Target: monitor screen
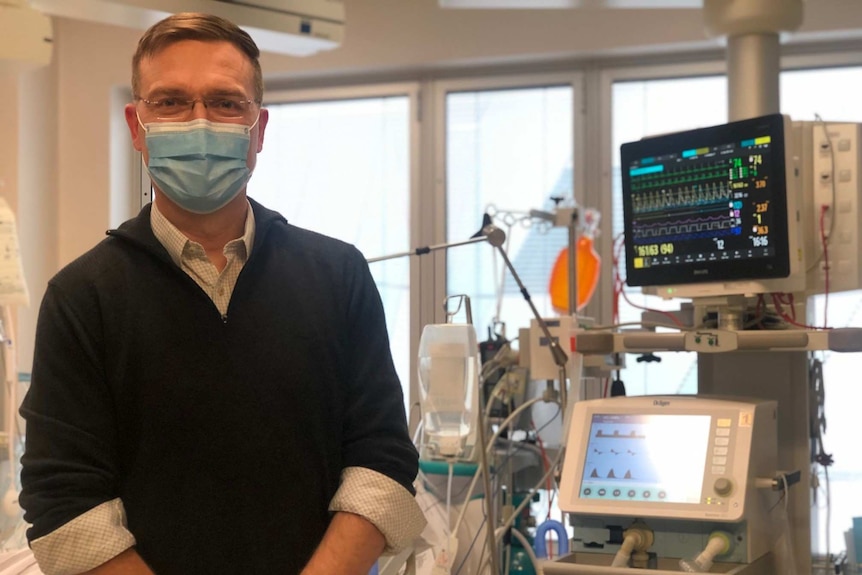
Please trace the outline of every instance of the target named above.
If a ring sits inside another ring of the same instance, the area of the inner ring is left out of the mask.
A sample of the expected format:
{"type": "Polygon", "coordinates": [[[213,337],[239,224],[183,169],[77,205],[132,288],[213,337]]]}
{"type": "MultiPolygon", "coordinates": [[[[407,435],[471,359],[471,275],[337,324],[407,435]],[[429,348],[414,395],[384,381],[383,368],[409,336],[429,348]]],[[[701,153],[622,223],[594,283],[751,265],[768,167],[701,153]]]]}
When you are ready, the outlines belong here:
{"type": "Polygon", "coordinates": [[[559,509],[572,514],[735,521],[744,515],[753,473],[771,473],[776,463],[772,449],[775,437],[775,406],[773,402],[700,396],[623,396],[575,402],[571,413],[560,485],[559,509]]]}
{"type": "Polygon", "coordinates": [[[708,450],[711,419],[710,415],[686,415],[597,413],[592,416],[580,490],[580,498],[638,502],[701,504],[705,465],[708,450]]]}
{"type": "Polygon", "coordinates": [[[626,279],[629,286],[654,286],[788,277],[791,272],[791,246],[788,221],[789,208],[795,209],[795,202],[788,202],[787,150],[789,120],[777,114],[705,128],[644,139],[621,146],[622,186],[626,255],[626,279]]]}

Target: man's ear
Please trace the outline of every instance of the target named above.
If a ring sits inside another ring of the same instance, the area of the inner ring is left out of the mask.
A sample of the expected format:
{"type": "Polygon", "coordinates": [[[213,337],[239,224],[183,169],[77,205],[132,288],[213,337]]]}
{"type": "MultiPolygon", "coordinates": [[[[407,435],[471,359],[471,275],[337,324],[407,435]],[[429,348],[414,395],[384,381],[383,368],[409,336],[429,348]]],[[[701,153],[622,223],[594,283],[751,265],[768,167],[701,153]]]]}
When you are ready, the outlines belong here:
{"type": "Polygon", "coordinates": [[[130,103],[125,106],[124,112],[125,117],[130,133],[133,145],[136,151],[142,152],[145,138],[145,134],[138,120],[135,105],[130,103]]]}
{"type": "Polygon", "coordinates": [[[261,108],[260,113],[258,120],[257,154],[261,152],[263,147],[265,131],[268,121],[268,110],[264,108],[261,108]]]}

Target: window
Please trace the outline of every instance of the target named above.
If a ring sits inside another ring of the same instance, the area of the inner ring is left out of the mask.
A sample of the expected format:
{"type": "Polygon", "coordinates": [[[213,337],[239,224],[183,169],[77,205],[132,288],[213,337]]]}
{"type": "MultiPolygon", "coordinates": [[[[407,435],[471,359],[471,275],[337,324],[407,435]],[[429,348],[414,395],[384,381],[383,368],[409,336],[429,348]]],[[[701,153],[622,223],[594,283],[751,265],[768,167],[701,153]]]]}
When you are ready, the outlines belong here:
{"type": "MultiPolygon", "coordinates": [[[[615,82],[612,87],[612,185],[613,205],[612,235],[615,239],[623,230],[621,187],[620,146],[647,136],[720,124],[727,121],[727,95],[726,78],[722,76],[626,81],[615,82]]],[[[661,361],[637,361],[651,358],[644,356],[627,358],[627,367],[622,375],[628,395],[693,393],[697,391],[697,354],[671,352],[655,354],[661,361]]],[[[625,299],[621,294],[619,302],[619,322],[640,321],[642,310],[628,303],[653,309],[674,310],[679,308],[679,301],[664,301],[657,297],[642,295],[639,288],[625,288],[625,299]]],[[[620,275],[625,278],[625,258],[620,257],[620,275]]]]}
{"type": "MultiPolygon", "coordinates": [[[[570,84],[559,86],[529,86],[499,89],[449,91],[445,97],[446,191],[446,238],[450,243],[468,239],[481,228],[484,214],[492,215],[494,225],[506,232],[505,249],[516,271],[521,278],[540,314],[551,316],[558,315],[550,306],[548,283],[553,265],[562,248],[567,245],[568,236],[566,228],[552,228],[549,222],[530,217],[530,210],[553,211],[555,201],[570,205],[573,197],[574,126],[573,121],[574,87],[570,84]]],[[[483,243],[448,250],[446,294],[466,294],[471,298],[473,319],[481,341],[499,321],[510,327],[508,339],[517,338],[517,328],[529,326],[532,313],[503,261],[489,244],[483,243]]]]}
{"type": "MultiPolygon", "coordinates": [[[[825,396],[825,414],[828,424],[824,440],[825,451],[833,455],[835,464],[829,469],[828,485],[822,472],[815,507],[812,508],[812,519],[818,527],[813,547],[819,554],[833,553],[844,548],[844,532],[852,526],[852,518],[862,516],[862,504],[857,495],[862,480],[862,463],[858,456],[858,430],[856,426],[858,389],[858,374],[862,366],[862,355],[824,352],[815,354],[822,358],[825,396]]],[[[818,114],[825,122],[862,122],[862,109],[858,104],[858,95],[862,89],[862,66],[786,71],[781,74],[781,112],[791,115],[791,119],[813,121],[818,114]]],[[[828,295],[828,318],[824,318],[827,296],[820,295],[809,299],[809,305],[815,313],[809,315],[816,326],[827,324],[832,327],[862,327],[862,290],[828,295]]]]}
{"type": "MultiPolygon", "coordinates": [[[[531,210],[553,211],[555,199],[603,209],[600,242],[608,246],[621,230],[619,145],[649,135],[727,122],[727,86],[720,61],[686,65],[600,70],[582,77],[581,72],[497,78],[477,78],[408,84],[270,94],[270,126],[249,194],[298,225],[356,244],[368,258],[409,250],[423,245],[465,241],[478,231],[487,212],[506,233],[509,256],[542,316],[557,315],[548,298],[548,278],[555,260],[567,242],[567,232],[530,215],[531,210]],[[435,130],[422,133],[422,174],[419,178],[419,91],[435,130]],[[602,94],[588,103],[583,94],[602,94]],[[612,79],[596,85],[597,77],[612,79]]],[[[370,264],[385,305],[394,359],[409,402],[408,383],[415,378],[411,367],[423,324],[441,321],[440,305],[445,295],[466,294],[471,298],[474,324],[481,341],[503,321],[510,340],[533,319],[529,308],[492,247],[481,243],[449,249],[436,258],[403,258],[370,264]]],[[[854,385],[862,354],[823,354],[828,428],[825,448],[836,457],[830,472],[832,518],[825,511],[825,486],[821,490],[813,521],[820,521],[815,549],[841,549],[850,517],[862,515],[862,508],[854,497],[862,479],[862,465],[855,456],[854,385]]],[[[798,61],[781,76],[782,111],[797,120],[813,120],[815,112],[827,121],[862,121],[858,95],[862,90],[862,67],[824,68],[822,55],[798,61]]],[[[638,362],[631,355],[623,375],[629,394],[697,392],[697,362],[695,354],[663,353],[661,363],[638,362]]],[[[835,327],[862,325],[862,291],[829,295],[829,324],[835,327]]],[[[679,303],[644,297],[638,290],[626,290],[632,302],[653,308],[676,309],[679,303]]],[[[620,322],[639,320],[640,310],[621,301],[620,322]]],[[[823,321],[824,298],[816,297],[810,303],[819,326],[823,321]]],[[[593,297],[606,309],[610,287],[606,282],[593,297]]],[[[611,268],[610,250],[604,248],[603,267],[611,268]]],[[[859,56],[843,54],[844,64],[855,58],[859,56]]]]}
{"type": "MultiPolygon", "coordinates": [[[[647,135],[717,124],[727,121],[726,80],[723,76],[648,80],[618,81],[612,85],[612,149],[613,237],[622,232],[619,145],[647,135]]],[[[812,516],[816,533],[813,548],[817,555],[844,548],[843,532],[852,525],[852,517],[862,515],[862,506],[855,495],[862,480],[862,464],[855,455],[858,450],[855,439],[855,375],[862,365],[862,355],[827,353],[816,354],[824,360],[825,415],[828,422],[828,431],[824,438],[826,452],[834,455],[835,463],[829,470],[829,493],[821,470],[821,482],[812,516]],[[832,508],[827,511],[827,497],[832,508]]],[[[862,66],[791,70],[781,73],[781,111],[795,120],[814,121],[817,114],[828,122],[862,122],[862,112],[855,97],[862,88],[862,66]]],[[[697,389],[697,368],[695,354],[663,353],[661,363],[636,363],[631,356],[623,376],[630,394],[659,393],[694,393],[697,389]]],[[[862,290],[828,295],[828,324],[833,327],[862,326],[862,290]]],[[[641,295],[638,289],[627,290],[627,296],[636,304],[659,309],[677,309],[679,304],[641,295]]],[[[809,299],[814,325],[824,325],[825,296],[817,296],[809,299]]],[[[640,310],[620,301],[620,322],[638,321],[640,310]]]]}
{"type": "MultiPolygon", "coordinates": [[[[293,224],[354,244],[369,258],[408,250],[410,246],[411,144],[411,95],[396,87],[386,95],[326,100],[326,92],[313,100],[278,103],[279,94],[270,96],[274,102],[266,105],[270,114],[265,143],[249,188],[249,195],[271,209],[277,210],[293,224]]],[[[393,357],[404,390],[405,404],[409,406],[410,358],[410,317],[409,258],[400,258],[369,264],[383,300],[393,357]]]]}

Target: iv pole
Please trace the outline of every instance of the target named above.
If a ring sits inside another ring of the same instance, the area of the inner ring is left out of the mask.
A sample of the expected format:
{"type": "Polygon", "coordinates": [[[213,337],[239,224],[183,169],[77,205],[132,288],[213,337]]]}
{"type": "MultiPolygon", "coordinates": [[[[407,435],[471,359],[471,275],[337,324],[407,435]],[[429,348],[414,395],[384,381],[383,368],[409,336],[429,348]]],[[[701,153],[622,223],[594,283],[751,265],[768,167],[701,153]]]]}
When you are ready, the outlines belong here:
{"type": "MultiPolygon", "coordinates": [[[[529,293],[502,246],[506,238],[505,231],[491,224],[483,226],[479,232],[468,240],[427,246],[408,251],[367,259],[367,263],[371,263],[413,255],[421,256],[436,251],[486,241],[497,250],[518,286],[520,291],[530,308],[548,344],[554,360],[560,371],[560,399],[563,410],[567,404],[566,371],[567,355],[560,346],[558,339],[553,338],[546,322],[541,316],[532,301],[529,293]]],[[[489,526],[486,530],[492,573],[499,573],[495,536],[493,507],[491,503],[491,497],[486,497],[486,510],[489,526]]],[[[484,431],[484,422],[480,422],[477,429],[483,469],[488,470],[484,431]]],[[[489,473],[482,473],[486,493],[491,494],[489,473]]],[[[574,252],[573,246],[570,246],[570,275],[576,270],[571,259],[574,252]]],[[[575,293],[573,282],[569,289],[575,293]]]]}
{"type": "MultiPolygon", "coordinates": [[[[413,255],[421,256],[435,251],[487,241],[501,256],[508,270],[517,284],[522,295],[529,306],[544,336],[547,340],[555,363],[561,371],[560,390],[560,398],[563,406],[566,407],[566,365],[568,357],[559,344],[558,340],[552,337],[546,321],[542,318],[532,301],[529,293],[502,246],[506,238],[505,232],[500,228],[491,224],[483,226],[479,232],[468,240],[438,244],[417,248],[413,250],[367,259],[367,263],[371,263],[413,255]]],[[[574,283],[570,283],[570,292],[575,293],[574,283]]],[[[576,251],[570,247],[569,251],[570,257],[576,251]]],[[[570,276],[575,270],[575,266],[570,266],[570,276]]],[[[571,307],[572,313],[575,308],[571,307]]]]}

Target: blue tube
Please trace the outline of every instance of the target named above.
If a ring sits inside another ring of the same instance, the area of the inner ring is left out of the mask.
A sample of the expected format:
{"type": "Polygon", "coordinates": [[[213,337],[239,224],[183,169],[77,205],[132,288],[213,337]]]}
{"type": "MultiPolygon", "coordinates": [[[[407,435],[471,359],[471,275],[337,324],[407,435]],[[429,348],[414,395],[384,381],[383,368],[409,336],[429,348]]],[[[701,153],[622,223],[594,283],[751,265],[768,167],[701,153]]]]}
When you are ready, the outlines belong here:
{"type": "Polygon", "coordinates": [[[559,556],[569,553],[569,542],[567,532],[563,524],[555,520],[547,520],[537,527],[534,538],[534,550],[537,558],[543,559],[548,557],[545,540],[545,535],[548,530],[552,530],[556,532],[559,543],[559,556]]]}

